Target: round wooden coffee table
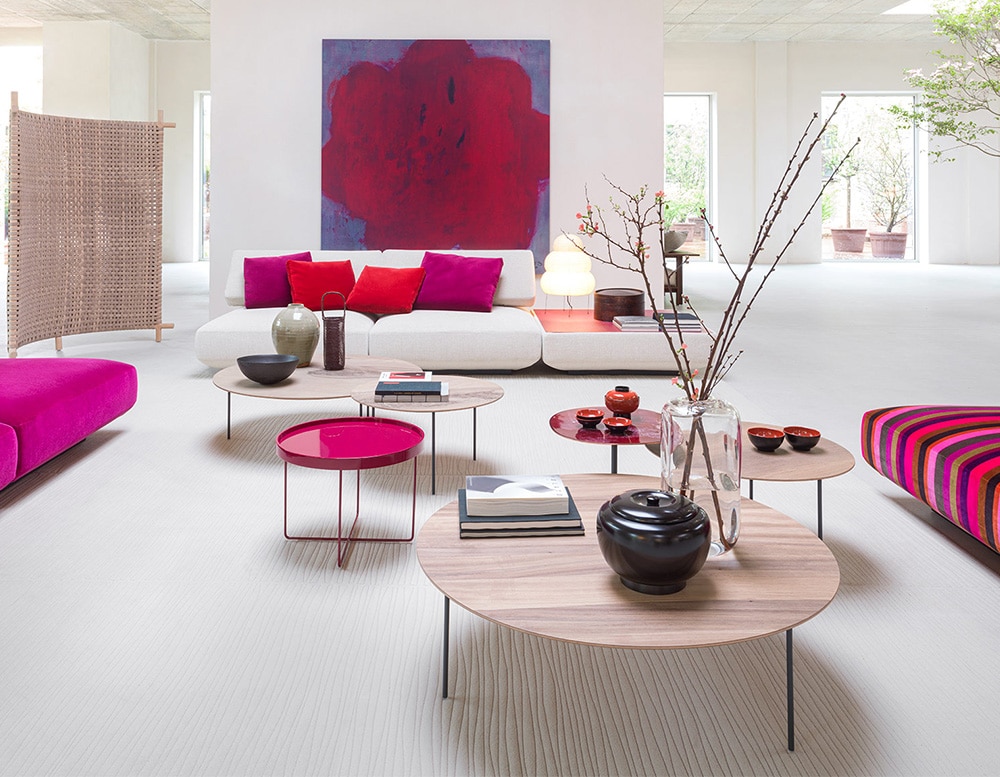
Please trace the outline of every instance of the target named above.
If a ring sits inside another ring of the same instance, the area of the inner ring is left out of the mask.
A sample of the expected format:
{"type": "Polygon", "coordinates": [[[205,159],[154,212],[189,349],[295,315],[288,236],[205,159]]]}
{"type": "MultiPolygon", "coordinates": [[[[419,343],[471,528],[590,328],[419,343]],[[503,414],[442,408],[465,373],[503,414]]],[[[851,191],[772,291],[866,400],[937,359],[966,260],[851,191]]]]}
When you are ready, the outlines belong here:
{"type": "Polygon", "coordinates": [[[740,422],[743,431],[741,477],[749,482],[749,496],[753,500],[754,492],[753,485],[755,480],[778,482],[793,482],[815,480],[817,484],[817,537],[823,537],[822,488],[823,480],[847,473],[855,467],[855,458],[847,449],[837,443],[822,437],[817,445],[808,451],[797,451],[791,448],[786,439],[777,450],[770,452],[761,452],[754,447],[746,433],[747,428],[764,427],[781,430],[779,426],[749,422],[740,422]]]}
{"type": "Polygon", "coordinates": [[[276,384],[263,385],[247,379],[236,365],[222,369],[213,376],[213,385],[227,392],[227,439],[231,438],[231,398],[233,394],[259,398],[294,400],[313,400],[347,398],[358,384],[376,381],[382,371],[408,371],[421,369],[416,365],[403,360],[359,355],[346,357],[344,370],[328,371],[314,363],[307,367],[299,368],[288,378],[276,384]]]}
{"type": "Polygon", "coordinates": [[[395,402],[378,400],[375,396],[375,382],[371,381],[354,389],[350,395],[359,404],[369,408],[373,415],[378,410],[386,410],[411,413],[431,413],[432,494],[436,493],[436,413],[471,409],[473,414],[472,439],[473,461],[477,456],[477,408],[496,402],[504,396],[504,389],[497,384],[486,380],[465,376],[440,375],[434,372],[434,380],[448,383],[449,391],[447,401],[417,401],[395,402]]]}
{"type": "Polygon", "coordinates": [[[595,517],[602,503],[629,489],[659,487],[659,478],[645,476],[591,474],[561,476],[585,519],[585,536],[515,538],[459,539],[457,500],[436,511],[424,524],[417,538],[417,555],[423,571],[444,596],[443,697],[448,696],[449,607],[451,599],[475,615],[522,632],[561,641],[616,648],[647,649],[697,648],[748,641],[783,632],[786,636],[786,660],[788,749],[794,749],[794,719],[792,630],[820,613],[836,595],[840,578],[838,564],[825,544],[798,522],[763,505],[744,498],[741,507],[742,534],[733,552],[710,558],[680,593],[663,596],[644,595],[626,588],[603,559],[596,538],[595,517]]]}
{"type": "MultiPolygon", "coordinates": [[[[576,414],[580,407],[557,412],[549,419],[550,429],[560,436],[580,442],[611,446],[611,474],[618,473],[618,445],[644,445],[659,444],[660,438],[661,416],[660,412],[647,410],[641,408],[631,413],[632,426],[622,431],[612,431],[607,429],[602,422],[594,429],[585,428],[576,420],[576,414]]],[[[608,415],[613,415],[601,407],[608,415]]]]}

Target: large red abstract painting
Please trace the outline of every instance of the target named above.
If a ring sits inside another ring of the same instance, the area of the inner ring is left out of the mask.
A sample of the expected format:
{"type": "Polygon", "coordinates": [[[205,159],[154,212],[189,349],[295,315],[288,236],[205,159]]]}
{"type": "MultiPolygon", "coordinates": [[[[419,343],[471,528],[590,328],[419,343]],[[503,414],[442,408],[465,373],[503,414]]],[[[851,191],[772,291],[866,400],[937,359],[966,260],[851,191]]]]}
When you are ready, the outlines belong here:
{"type": "Polygon", "coordinates": [[[323,40],[322,249],[367,248],[477,249],[531,248],[539,261],[548,251],[549,107],[549,41],[379,40],[323,40]]]}

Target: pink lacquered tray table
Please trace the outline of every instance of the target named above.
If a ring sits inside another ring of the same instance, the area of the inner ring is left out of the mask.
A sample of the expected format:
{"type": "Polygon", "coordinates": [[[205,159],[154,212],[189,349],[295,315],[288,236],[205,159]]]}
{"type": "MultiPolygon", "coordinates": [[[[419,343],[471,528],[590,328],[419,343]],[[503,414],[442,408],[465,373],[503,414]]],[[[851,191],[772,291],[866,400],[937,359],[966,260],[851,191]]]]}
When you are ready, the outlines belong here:
{"type": "Polygon", "coordinates": [[[611,474],[618,474],[618,445],[644,445],[660,442],[661,413],[640,408],[631,413],[632,426],[620,431],[607,430],[603,423],[592,429],[585,428],[576,420],[577,408],[557,412],[549,419],[550,429],[560,436],[580,442],[611,446],[611,474]]]}
{"type": "Polygon", "coordinates": [[[386,418],[349,417],[318,420],[296,425],[282,431],[276,438],[277,455],[284,461],[284,536],[290,540],[337,541],[338,566],[342,566],[352,542],[412,542],[415,532],[417,458],[424,436],[422,429],[410,423],[386,418]],[[411,526],[409,537],[357,537],[355,531],[360,513],[360,471],[393,465],[413,459],[411,526]],[[290,535],[288,528],[288,464],[309,468],[337,470],[339,475],[337,535],[333,537],[290,535]],[[343,472],[356,471],[356,512],[347,535],[343,534],[343,511],[342,504],[343,472]]]}

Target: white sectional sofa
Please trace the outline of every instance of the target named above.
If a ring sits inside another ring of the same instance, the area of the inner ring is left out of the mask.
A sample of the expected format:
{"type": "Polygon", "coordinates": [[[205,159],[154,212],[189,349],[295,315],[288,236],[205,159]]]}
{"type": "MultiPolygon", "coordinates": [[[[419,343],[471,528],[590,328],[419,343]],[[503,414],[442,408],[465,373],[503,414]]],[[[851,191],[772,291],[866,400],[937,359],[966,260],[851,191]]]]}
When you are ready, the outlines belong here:
{"type": "MultiPolygon", "coordinates": [[[[408,360],[427,370],[504,371],[523,369],[541,360],[543,329],[531,311],[535,298],[535,269],[531,250],[446,251],[442,253],[484,257],[502,257],[503,265],[490,312],[422,310],[376,318],[348,310],[345,323],[346,355],[370,355],[408,360]]],[[[226,301],[234,309],[204,324],[195,335],[196,357],[207,366],[219,368],[230,366],[242,355],[273,352],[271,323],[281,308],[244,308],[243,258],[295,253],[291,251],[243,251],[233,253],[225,290],[226,301]]],[[[311,250],[312,261],[351,261],[356,277],[367,264],[393,268],[421,266],[424,250],[391,250],[379,251],[311,250]]],[[[317,358],[322,358],[322,343],[317,350],[317,358]]]]}

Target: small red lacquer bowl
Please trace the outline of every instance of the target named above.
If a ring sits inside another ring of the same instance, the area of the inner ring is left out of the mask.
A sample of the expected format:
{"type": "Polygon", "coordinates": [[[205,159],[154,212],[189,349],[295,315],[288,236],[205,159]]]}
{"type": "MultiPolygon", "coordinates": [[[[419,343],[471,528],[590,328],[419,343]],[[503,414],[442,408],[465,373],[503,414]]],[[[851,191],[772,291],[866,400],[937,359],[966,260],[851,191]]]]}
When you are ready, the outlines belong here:
{"type": "Polygon", "coordinates": [[[576,419],[584,428],[595,429],[604,417],[605,413],[602,409],[594,408],[582,408],[576,411],[576,419]]]}
{"type": "Polygon", "coordinates": [[[785,435],[781,430],[764,427],[752,427],[747,430],[747,436],[756,449],[763,452],[772,452],[782,445],[785,435]]]}
{"type": "Polygon", "coordinates": [[[783,431],[793,449],[800,451],[806,451],[816,446],[820,440],[821,436],[819,431],[811,428],[800,426],[786,426],[783,431]]]}
{"type": "Polygon", "coordinates": [[[631,420],[628,418],[613,416],[604,419],[604,425],[609,431],[616,432],[623,432],[632,426],[631,420]]]}

